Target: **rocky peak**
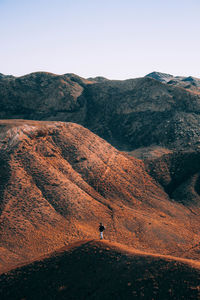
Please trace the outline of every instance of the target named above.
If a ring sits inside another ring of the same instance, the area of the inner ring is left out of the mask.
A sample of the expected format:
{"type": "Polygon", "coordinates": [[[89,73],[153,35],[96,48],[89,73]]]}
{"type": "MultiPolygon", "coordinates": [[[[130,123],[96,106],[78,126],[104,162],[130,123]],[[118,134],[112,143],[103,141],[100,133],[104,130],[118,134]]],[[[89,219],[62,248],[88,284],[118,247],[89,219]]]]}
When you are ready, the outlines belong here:
{"type": "Polygon", "coordinates": [[[163,73],[154,71],[154,72],[147,74],[146,77],[149,77],[155,79],[164,83],[166,83],[174,78],[174,76],[170,74],[163,73]]]}

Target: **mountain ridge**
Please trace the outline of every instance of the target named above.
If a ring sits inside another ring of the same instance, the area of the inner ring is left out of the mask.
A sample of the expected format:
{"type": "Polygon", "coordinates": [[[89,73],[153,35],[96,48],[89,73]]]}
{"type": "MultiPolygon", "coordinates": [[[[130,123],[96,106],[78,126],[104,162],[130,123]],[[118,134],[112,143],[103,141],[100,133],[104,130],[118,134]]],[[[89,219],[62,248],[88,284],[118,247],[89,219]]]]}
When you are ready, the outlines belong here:
{"type": "MultiPolygon", "coordinates": [[[[11,79],[0,79],[0,119],[32,119],[37,120],[73,122],[77,123],[86,127],[109,142],[120,150],[130,151],[142,147],[146,147],[154,145],[171,149],[196,148],[200,147],[200,138],[198,129],[200,125],[200,96],[198,93],[198,86],[195,92],[181,86],[177,86],[169,83],[164,83],[149,77],[125,80],[101,80],[97,82],[85,79],[73,74],[56,75],[50,73],[36,72],[24,76],[11,79]]],[[[181,81],[187,84],[188,81],[181,81]]]]}
{"type": "Polygon", "coordinates": [[[199,263],[153,255],[153,256],[124,248],[123,246],[110,243],[106,241],[81,241],[77,244],[64,248],[48,257],[35,262],[7,273],[0,276],[0,289],[4,299],[15,297],[22,298],[32,297],[37,298],[42,295],[44,298],[55,297],[61,299],[71,298],[74,299],[100,299],[104,298],[109,299],[134,299],[156,297],[160,299],[197,299],[199,295],[199,280],[200,274],[199,263]],[[173,280],[171,275],[173,271],[173,280]]]}

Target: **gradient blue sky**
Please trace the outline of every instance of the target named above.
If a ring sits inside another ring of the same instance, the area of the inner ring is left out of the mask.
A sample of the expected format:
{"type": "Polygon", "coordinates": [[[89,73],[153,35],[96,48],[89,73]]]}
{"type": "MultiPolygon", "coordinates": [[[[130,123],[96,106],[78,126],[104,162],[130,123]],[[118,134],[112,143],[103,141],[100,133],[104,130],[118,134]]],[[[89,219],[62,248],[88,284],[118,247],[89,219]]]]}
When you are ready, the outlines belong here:
{"type": "Polygon", "coordinates": [[[176,75],[189,75],[200,77],[200,0],[170,0],[166,1],[162,0],[98,0],[0,0],[0,73],[11,74],[18,76],[37,71],[47,71],[59,74],[68,73],[75,73],[86,78],[92,76],[103,76],[113,79],[121,79],[139,77],[155,70],[176,75]]]}

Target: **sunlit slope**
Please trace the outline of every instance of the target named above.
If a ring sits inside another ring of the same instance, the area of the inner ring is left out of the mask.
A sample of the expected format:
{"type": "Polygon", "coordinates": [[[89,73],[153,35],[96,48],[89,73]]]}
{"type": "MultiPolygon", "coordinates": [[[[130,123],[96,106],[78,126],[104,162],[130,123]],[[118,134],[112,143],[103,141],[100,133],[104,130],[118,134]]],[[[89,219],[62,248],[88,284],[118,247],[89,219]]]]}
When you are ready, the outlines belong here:
{"type": "Polygon", "coordinates": [[[98,237],[98,225],[101,221],[106,225],[105,239],[130,245],[136,248],[166,254],[173,252],[177,255],[183,255],[184,249],[199,242],[199,219],[185,205],[170,201],[168,196],[160,186],[145,171],[142,161],[131,158],[118,151],[105,141],[79,125],[71,123],[10,120],[0,122],[1,134],[0,164],[1,168],[0,179],[0,204],[1,214],[0,218],[1,264],[3,270],[21,261],[26,261],[50,252],[67,244],[81,239],[98,237]]]}

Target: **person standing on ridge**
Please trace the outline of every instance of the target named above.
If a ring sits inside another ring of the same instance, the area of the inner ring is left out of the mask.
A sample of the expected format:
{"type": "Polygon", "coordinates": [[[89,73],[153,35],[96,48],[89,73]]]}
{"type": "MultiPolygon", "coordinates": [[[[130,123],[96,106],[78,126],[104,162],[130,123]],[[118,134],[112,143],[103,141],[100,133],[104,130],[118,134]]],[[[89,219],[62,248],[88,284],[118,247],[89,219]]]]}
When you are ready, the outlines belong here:
{"type": "Polygon", "coordinates": [[[103,232],[105,229],[105,228],[101,222],[99,226],[100,235],[100,239],[103,239],[103,232]]]}

